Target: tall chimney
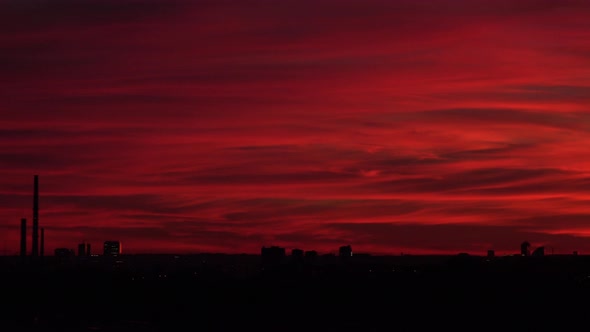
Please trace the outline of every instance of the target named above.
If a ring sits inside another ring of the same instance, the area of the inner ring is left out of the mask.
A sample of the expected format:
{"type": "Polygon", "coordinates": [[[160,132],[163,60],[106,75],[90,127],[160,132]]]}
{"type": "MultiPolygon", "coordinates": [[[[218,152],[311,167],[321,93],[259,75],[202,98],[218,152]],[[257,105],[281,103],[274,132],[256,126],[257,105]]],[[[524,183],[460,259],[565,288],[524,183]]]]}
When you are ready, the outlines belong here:
{"type": "Polygon", "coordinates": [[[44,255],[44,228],[41,228],[40,245],[40,256],[43,257],[44,255]]]}
{"type": "Polygon", "coordinates": [[[20,248],[20,256],[22,257],[26,256],[26,218],[22,218],[21,221],[21,228],[20,248]]]}
{"type": "Polygon", "coordinates": [[[39,238],[38,229],[39,225],[38,214],[38,175],[34,175],[34,189],[33,212],[33,219],[32,242],[32,250],[31,255],[35,257],[39,255],[39,238]]]}

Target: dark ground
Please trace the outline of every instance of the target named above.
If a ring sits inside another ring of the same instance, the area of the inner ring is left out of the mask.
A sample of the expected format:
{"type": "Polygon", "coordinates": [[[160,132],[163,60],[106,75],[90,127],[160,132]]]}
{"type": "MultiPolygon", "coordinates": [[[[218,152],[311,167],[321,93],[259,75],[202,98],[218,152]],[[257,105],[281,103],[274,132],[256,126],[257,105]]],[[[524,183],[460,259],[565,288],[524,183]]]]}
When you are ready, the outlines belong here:
{"type": "Polygon", "coordinates": [[[584,330],[590,323],[590,285],[588,275],[590,261],[586,258],[524,257],[501,261],[488,261],[483,258],[453,257],[439,265],[384,264],[359,262],[292,265],[288,263],[254,273],[240,274],[217,267],[191,265],[161,266],[157,269],[142,269],[104,265],[47,263],[42,267],[5,266],[2,278],[4,308],[1,316],[4,331],[330,331],[430,331],[434,330],[505,331],[584,330]]]}

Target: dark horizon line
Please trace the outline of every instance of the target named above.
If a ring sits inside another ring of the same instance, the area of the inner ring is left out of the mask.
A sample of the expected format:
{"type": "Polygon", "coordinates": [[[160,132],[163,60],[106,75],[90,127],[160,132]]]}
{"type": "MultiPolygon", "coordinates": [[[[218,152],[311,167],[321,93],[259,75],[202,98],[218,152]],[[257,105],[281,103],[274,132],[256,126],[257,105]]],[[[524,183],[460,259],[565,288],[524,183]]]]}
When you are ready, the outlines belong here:
{"type": "MultiPolygon", "coordinates": [[[[409,256],[416,257],[448,257],[463,256],[489,258],[512,257],[537,257],[560,256],[590,256],[590,254],[572,253],[564,253],[546,254],[542,256],[524,255],[517,253],[496,255],[491,257],[484,254],[472,254],[465,252],[459,252],[455,254],[413,254],[409,253],[399,254],[378,254],[361,252],[348,257],[405,257],[409,256]]],[[[211,255],[242,256],[263,256],[259,253],[235,253],[213,252],[187,253],[172,253],[162,252],[160,253],[154,252],[152,253],[135,253],[121,254],[114,256],[99,254],[93,254],[90,256],[85,256],[73,255],[72,258],[87,258],[106,257],[113,258],[129,256],[188,256],[211,255]]],[[[327,256],[338,257],[343,257],[335,253],[321,253],[317,252],[317,257],[327,256]]],[[[0,255],[0,257],[20,257],[20,254],[6,254],[4,255],[0,255]]],[[[60,257],[55,255],[46,255],[43,257],[60,257]]],[[[291,257],[291,254],[288,254],[283,257],[291,257]]]]}

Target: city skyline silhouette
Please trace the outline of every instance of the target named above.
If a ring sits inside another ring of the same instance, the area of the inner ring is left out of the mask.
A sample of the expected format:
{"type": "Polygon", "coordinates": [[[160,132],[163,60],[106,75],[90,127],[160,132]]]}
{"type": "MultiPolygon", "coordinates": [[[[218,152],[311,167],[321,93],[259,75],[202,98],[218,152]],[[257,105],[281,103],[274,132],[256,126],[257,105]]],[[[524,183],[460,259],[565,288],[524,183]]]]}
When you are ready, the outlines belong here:
{"type": "Polygon", "coordinates": [[[232,331],[279,332],[476,331],[574,331],[586,329],[590,291],[590,0],[0,0],[0,244],[0,285],[5,305],[0,313],[0,328],[7,331],[113,332],[232,331]]]}
{"type": "Polygon", "coordinates": [[[433,318],[440,328],[451,327],[455,330],[470,331],[484,320],[483,330],[498,330],[507,326],[547,331],[557,328],[573,328],[585,322],[587,306],[583,300],[590,294],[590,256],[576,255],[547,255],[531,253],[529,242],[521,243],[522,255],[500,256],[473,256],[463,253],[452,256],[374,256],[354,253],[350,245],[339,247],[339,255],[329,255],[295,249],[290,252],[278,246],[262,247],[259,255],[198,254],[192,255],[119,255],[105,249],[104,255],[88,255],[83,245],[78,253],[66,248],[56,249],[56,256],[33,257],[29,260],[10,256],[0,256],[0,284],[12,286],[15,291],[9,293],[7,299],[11,303],[0,317],[0,324],[15,331],[87,331],[182,331],[188,328],[225,331],[240,328],[274,331],[278,328],[285,331],[356,331],[360,328],[375,331],[389,331],[393,328],[420,331],[431,330],[433,318]],[[550,314],[539,315],[546,307],[547,303],[556,303],[550,314]],[[303,315],[296,309],[306,307],[303,315]],[[341,315],[348,310],[350,315],[341,315]],[[523,298],[531,302],[522,303],[523,298]],[[299,314],[294,320],[293,313],[299,314]]]}

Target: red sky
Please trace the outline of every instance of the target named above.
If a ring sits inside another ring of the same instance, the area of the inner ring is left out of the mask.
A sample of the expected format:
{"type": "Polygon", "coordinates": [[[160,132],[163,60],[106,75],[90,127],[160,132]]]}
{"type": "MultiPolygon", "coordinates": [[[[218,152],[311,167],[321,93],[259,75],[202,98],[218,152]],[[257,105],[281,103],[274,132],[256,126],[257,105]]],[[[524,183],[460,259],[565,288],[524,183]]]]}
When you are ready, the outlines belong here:
{"type": "Polygon", "coordinates": [[[40,225],[46,229],[46,252],[88,240],[97,252],[104,240],[122,240],[124,252],[259,252],[261,245],[274,245],[333,253],[340,245],[351,244],[355,251],[390,254],[409,253],[516,252],[522,240],[556,253],[590,253],[590,2],[585,0],[385,1],[271,0],[263,1],[75,0],[0,0],[0,233],[5,254],[17,253],[21,217],[32,219],[33,174],[40,174],[40,225]]]}

